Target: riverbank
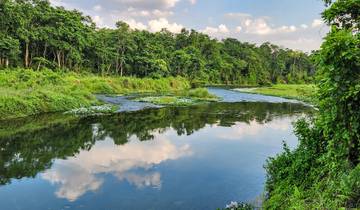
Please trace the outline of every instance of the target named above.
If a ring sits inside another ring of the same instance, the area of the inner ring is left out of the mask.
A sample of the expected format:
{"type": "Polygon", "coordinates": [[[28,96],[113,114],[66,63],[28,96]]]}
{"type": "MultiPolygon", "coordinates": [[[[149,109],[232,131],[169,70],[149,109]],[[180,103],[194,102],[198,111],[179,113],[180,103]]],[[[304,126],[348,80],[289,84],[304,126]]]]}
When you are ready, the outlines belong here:
{"type": "MultiPolygon", "coordinates": [[[[188,105],[201,102],[218,101],[219,99],[215,95],[211,94],[204,88],[198,88],[194,90],[190,90],[191,85],[185,78],[179,77],[172,77],[159,79],[126,77],[100,76],[87,73],[88,74],[69,72],[57,72],[49,70],[36,71],[28,69],[9,69],[0,71],[0,120],[22,117],[44,113],[66,112],[74,109],[76,113],[86,110],[100,110],[107,113],[114,110],[110,107],[102,107],[103,102],[97,99],[94,94],[122,95],[136,93],[151,93],[146,97],[140,97],[134,100],[145,102],[149,102],[160,105],[188,105]]],[[[237,89],[242,92],[256,93],[306,101],[311,101],[311,96],[314,90],[313,85],[275,85],[271,87],[248,88],[237,89]]]]}
{"type": "Polygon", "coordinates": [[[62,112],[84,107],[96,106],[102,103],[95,98],[94,94],[118,94],[141,93],[147,92],[152,93],[177,92],[186,90],[190,88],[190,84],[185,78],[179,77],[173,77],[157,79],[146,78],[142,79],[130,77],[121,77],[99,76],[91,74],[56,72],[49,70],[36,71],[28,69],[9,69],[0,71],[0,119],[8,119],[44,113],[62,112]]]}
{"type": "Polygon", "coordinates": [[[242,88],[240,88],[234,89],[241,92],[242,92],[259,94],[273,96],[281,97],[289,99],[294,99],[302,101],[309,103],[313,103],[316,93],[316,86],[312,84],[277,84],[267,87],[242,88]]]}

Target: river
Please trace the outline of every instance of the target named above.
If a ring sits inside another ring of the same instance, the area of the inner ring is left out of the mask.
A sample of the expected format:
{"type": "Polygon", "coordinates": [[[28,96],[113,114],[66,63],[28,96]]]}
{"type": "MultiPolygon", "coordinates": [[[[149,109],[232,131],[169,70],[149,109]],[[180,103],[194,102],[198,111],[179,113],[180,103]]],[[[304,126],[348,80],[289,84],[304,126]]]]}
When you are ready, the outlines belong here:
{"type": "Polygon", "coordinates": [[[101,97],[111,103],[125,104],[116,114],[110,115],[79,117],[60,114],[42,115],[9,121],[0,122],[0,210],[23,210],[98,209],[114,210],[119,209],[172,209],[197,210],[222,208],[231,201],[253,202],[264,192],[265,174],[264,166],[266,159],[282,151],[282,141],[286,141],[292,149],[297,145],[297,139],[293,133],[293,121],[311,112],[311,108],[295,101],[273,97],[242,93],[224,89],[210,88],[210,92],[222,97],[223,102],[181,107],[161,107],[138,103],[133,103],[122,97],[101,97]]]}

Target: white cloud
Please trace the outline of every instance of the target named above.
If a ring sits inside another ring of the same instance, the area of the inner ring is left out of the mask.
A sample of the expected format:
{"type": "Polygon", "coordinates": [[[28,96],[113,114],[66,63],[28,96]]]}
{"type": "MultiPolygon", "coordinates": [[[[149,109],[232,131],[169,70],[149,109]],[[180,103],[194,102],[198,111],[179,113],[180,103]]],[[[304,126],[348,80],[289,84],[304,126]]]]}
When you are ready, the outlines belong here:
{"type": "Polygon", "coordinates": [[[101,17],[97,15],[93,17],[92,16],[93,21],[99,26],[103,26],[103,22],[104,22],[102,17],[101,17]]]}
{"type": "Polygon", "coordinates": [[[283,26],[279,28],[273,29],[273,32],[276,33],[282,33],[295,32],[297,29],[297,27],[293,25],[289,26],[283,26]]]}
{"type": "Polygon", "coordinates": [[[235,31],[238,32],[244,31],[242,32],[246,33],[260,35],[265,35],[282,33],[286,33],[293,32],[297,31],[297,27],[293,25],[288,26],[286,25],[280,27],[276,27],[272,26],[269,22],[272,18],[266,16],[258,17],[257,18],[247,13],[228,13],[224,15],[228,20],[238,22],[241,24],[236,27],[235,31]]]}
{"type": "MultiPolygon", "coordinates": [[[[161,185],[161,175],[157,172],[148,172],[155,166],[165,161],[178,159],[182,157],[191,155],[192,153],[189,145],[178,146],[173,144],[170,140],[156,136],[154,140],[142,142],[133,137],[127,144],[118,146],[114,144],[112,139],[108,138],[95,144],[91,150],[87,151],[81,151],[76,157],[72,157],[65,160],[59,160],[55,161],[53,167],[42,174],[42,178],[53,184],[58,185],[58,189],[55,194],[60,198],[64,198],[70,201],[74,201],[87,192],[98,190],[104,182],[99,175],[104,173],[113,175],[120,180],[125,180],[137,187],[147,187],[151,186],[159,188],[161,185]],[[145,173],[136,174],[133,169],[142,169],[145,173]]],[[[93,132],[96,133],[96,127],[93,132]]]]}
{"type": "Polygon", "coordinates": [[[153,9],[152,13],[154,16],[159,17],[164,17],[171,16],[175,13],[171,11],[166,11],[156,10],[158,9],[154,10],[153,9]]]}
{"type": "Polygon", "coordinates": [[[256,19],[249,19],[245,20],[244,24],[243,25],[245,28],[246,33],[254,34],[258,34],[263,35],[271,33],[273,31],[272,29],[264,19],[260,18],[256,19]]]}
{"type": "Polygon", "coordinates": [[[236,29],[237,34],[238,33],[242,31],[242,27],[241,26],[237,26],[236,29]]]}
{"type": "Polygon", "coordinates": [[[233,26],[228,34],[225,36],[219,33],[213,33],[217,31],[212,30],[210,35],[216,38],[222,38],[231,37],[239,39],[240,41],[244,41],[252,43],[261,44],[265,42],[269,42],[288,48],[309,52],[313,50],[319,49],[322,42],[322,39],[329,30],[319,18],[307,24],[295,25],[289,25],[277,26],[272,23],[272,18],[264,16],[260,17],[254,17],[250,14],[244,13],[228,13],[224,15],[227,25],[233,26]],[[320,26],[324,26],[319,30],[320,26]]]}
{"type": "Polygon", "coordinates": [[[229,31],[229,30],[226,25],[222,24],[218,26],[219,32],[222,33],[228,33],[229,31]]]}
{"type": "Polygon", "coordinates": [[[152,186],[156,188],[160,188],[161,186],[161,174],[158,172],[154,172],[156,173],[151,173],[143,175],[136,174],[134,173],[118,174],[117,177],[120,181],[125,180],[139,188],[149,187],[152,186]]]}
{"type": "Polygon", "coordinates": [[[319,26],[323,25],[323,21],[320,19],[314,19],[312,23],[312,27],[314,28],[321,27],[319,26]]]}
{"type": "Polygon", "coordinates": [[[126,22],[128,25],[129,23],[130,28],[135,29],[141,30],[145,30],[149,28],[144,24],[141,22],[137,22],[137,21],[133,19],[130,19],[128,20],[123,21],[126,22]]]}
{"type": "Polygon", "coordinates": [[[222,140],[243,140],[245,141],[249,139],[245,137],[259,135],[259,133],[264,133],[270,130],[280,130],[284,132],[290,130],[291,128],[290,126],[291,124],[289,119],[286,120],[282,119],[274,119],[274,120],[265,124],[262,124],[255,121],[250,121],[249,123],[239,122],[230,128],[227,129],[227,132],[221,133],[218,137],[222,140]]]}
{"type": "MultiPolygon", "coordinates": [[[[237,27],[241,27],[244,31],[245,33],[261,35],[265,35],[283,33],[295,32],[297,29],[297,27],[293,25],[289,26],[283,25],[285,26],[277,27],[273,27],[269,24],[267,19],[265,18],[253,18],[247,17],[241,21],[241,25],[237,27]]],[[[235,31],[239,32],[238,30],[235,31]]]]}
{"type": "MultiPolygon", "coordinates": [[[[329,28],[324,24],[320,18],[316,19],[311,22],[297,25],[288,24],[282,25],[275,25],[272,21],[272,17],[260,16],[256,17],[250,14],[238,12],[240,13],[229,13],[225,14],[223,19],[208,18],[207,25],[198,25],[198,22],[186,22],[196,29],[202,29],[201,31],[219,39],[230,37],[236,38],[243,41],[260,44],[268,41],[285,47],[307,51],[318,49],[324,36],[328,31],[329,28]],[[222,23],[223,28],[214,24],[222,23]]],[[[188,8],[177,7],[179,2],[196,3],[198,1],[190,0],[103,0],[93,5],[88,5],[88,2],[84,0],[50,0],[53,5],[62,6],[69,9],[79,9],[85,14],[93,17],[98,26],[103,27],[114,28],[117,21],[122,21],[126,22],[133,28],[141,30],[159,31],[164,27],[173,32],[179,32],[185,25],[180,21],[189,19],[183,17],[187,12],[189,17],[193,11],[188,8]]]]}
{"type": "Polygon", "coordinates": [[[209,26],[205,28],[202,32],[210,35],[219,34],[217,33],[224,34],[229,33],[230,31],[227,27],[226,25],[222,24],[221,24],[217,27],[209,27],[209,26]]]}
{"type": "Polygon", "coordinates": [[[95,5],[93,8],[94,11],[98,12],[102,10],[102,6],[100,5],[95,5]]]}
{"type": "Polygon", "coordinates": [[[159,18],[161,19],[157,19],[151,20],[148,22],[148,24],[150,31],[155,32],[161,31],[161,30],[165,28],[171,32],[176,33],[180,32],[183,27],[181,24],[173,23],[169,23],[169,21],[165,18],[159,18]]]}
{"type": "Polygon", "coordinates": [[[145,8],[150,9],[148,8],[157,9],[164,9],[171,8],[175,6],[177,2],[181,1],[179,0],[106,0],[118,5],[120,3],[125,5],[129,7],[140,8],[145,8]]]}
{"type": "Polygon", "coordinates": [[[190,4],[194,5],[195,4],[197,3],[197,0],[189,0],[190,4]]]}
{"type": "Polygon", "coordinates": [[[303,24],[302,23],[301,28],[306,29],[308,28],[308,25],[307,24],[303,24]]]}
{"type": "Polygon", "coordinates": [[[174,14],[174,12],[170,11],[164,11],[156,9],[154,10],[149,11],[147,10],[138,10],[130,7],[124,15],[129,16],[136,18],[142,17],[155,18],[166,17],[170,16],[174,14]]]}
{"type": "Polygon", "coordinates": [[[246,13],[229,13],[225,14],[225,17],[229,19],[242,20],[245,18],[250,18],[251,16],[250,14],[246,13]]]}

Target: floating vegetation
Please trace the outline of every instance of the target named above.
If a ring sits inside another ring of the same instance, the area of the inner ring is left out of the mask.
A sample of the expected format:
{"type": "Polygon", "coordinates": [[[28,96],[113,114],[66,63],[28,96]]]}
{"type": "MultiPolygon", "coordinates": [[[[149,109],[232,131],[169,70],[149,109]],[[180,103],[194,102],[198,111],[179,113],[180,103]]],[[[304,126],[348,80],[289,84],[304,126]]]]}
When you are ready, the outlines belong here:
{"type": "Polygon", "coordinates": [[[246,203],[238,202],[231,201],[230,204],[227,204],[224,210],[252,210],[256,208],[250,204],[246,203]]]}
{"type": "Polygon", "coordinates": [[[220,100],[218,97],[210,93],[209,92],[206,88],[195,88],[197,89],[192,89],[184,91],[177,92],[173,95],[151,96],[147,96],[136,98],[135,101],[151,103],[158,105],[172,105],[183,106],[201,103],[210,102],[215,102],[220,100]]]}
{"type": "Polygon", "coordinates": [[[88,115],[101,114],[105,114],[114,113],[118,108],[118,106],[113,105],[109,104],[105,104],[105,105],[98,106],[84,107],[76,109],[75,109],[65,112],[65,114],[82,115],[88,115]]]}
{"type": "Polygon", "coordinates": [[[150,96],[146,97],[136,98],[135,101],[152,103],[158,105],[169,105],[184,106],[196,104],[201,103],[211,102],[218,101],[218,99],[211,98],[211,99],[191,98],[191,97],[171,96],[150,96]]]}

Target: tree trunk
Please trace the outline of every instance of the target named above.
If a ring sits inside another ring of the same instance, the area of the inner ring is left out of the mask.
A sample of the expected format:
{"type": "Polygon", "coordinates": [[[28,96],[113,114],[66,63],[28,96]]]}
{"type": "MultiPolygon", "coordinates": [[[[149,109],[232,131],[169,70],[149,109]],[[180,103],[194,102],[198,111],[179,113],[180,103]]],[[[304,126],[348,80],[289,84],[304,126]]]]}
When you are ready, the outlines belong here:
{"type": "Polygon", "coordinates": [[[62,67],[65,67],[65,52],[63,52],[62,55],[62,67]]]}
{"type": "Polygon", "coordinates": [[[5,60],[5,65],[7,69],[9,65],[9,59],[7,57],[5,60]]]}
{"type": "Polygon", "coordinates": [[[61,68],[61,53],[62,52],[58,51],[56,53],[58,64],[58,68],[61,68]]]}
{"type": "Polygon", "coordinates": [[[27,68],[29,67],[29,43],[27,42],[25,42],[25,57],[24,60],[26,69],[27,68]]]}
{"type": "Polygon", "coordinates": [[[108,76],[112,65],[111,63],[108,67],[107,72],[108,76]]]}
{"type": "Polygon", "coordinates": [[[123,74],[124,68],[125,51],[123,48],[121,52],[122,57],[120,63],[120,75],[122,78],[123,74]]]}
{"type": "Polygon", "coordinates": [[[32,66],[33,57],[33,53],[29,53],[29,66],[32,66]]]}
{"type": "Polygon", "coordinates": [[[47,49],[47,45],[46,43],[44,48],[43,55],[44,59],[46,56],[47,49]]]}
{"type": "Polygon", "coordinates": [[[122,65],[123,62],[121,60],[120,67],[120,75],[122,78],[123,74],[123,63],[122,65]]]}
{"type": "Polygon", "coordinates": [[[41,61],[40,60],[37,68],[37,71],[39,71],[41,65],[41,61]]]}
{"type": "Polygon", "coordinates": [[[120,59],[116,58],[115,66],[116,74],[120,73],[119,72],[119,60],[120,59]]]}
{"type": "MultiPolygon", "coordinates": [[[[43,54],[43,58],[46,59],[47,45],[46,43],[44,49],[43,54]]],[[[38,65],[37,70],[39,70],[41,66],[41,60],[38,65]]]]}
{"type": "Polygon", "coordinates": [[[120,73],[119,72],[119,50],[117,50],[116,62],[115,63],[116,74],[120,73]]]}

